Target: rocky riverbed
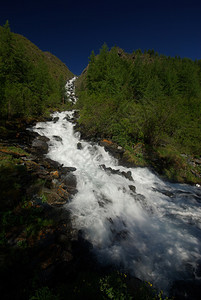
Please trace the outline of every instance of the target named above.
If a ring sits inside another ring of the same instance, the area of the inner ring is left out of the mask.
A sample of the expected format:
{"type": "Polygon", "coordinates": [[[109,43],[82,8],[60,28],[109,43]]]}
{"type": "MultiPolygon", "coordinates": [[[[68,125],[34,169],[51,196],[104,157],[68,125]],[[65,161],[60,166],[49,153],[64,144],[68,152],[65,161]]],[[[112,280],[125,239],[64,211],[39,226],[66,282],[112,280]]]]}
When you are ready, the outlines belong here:
{"type": "Polygon", "coordinates": [[[76,275],[79,270],[94,268],[94,261],[88,252],[90,247],[82,238],[81,234],[71,226],[71,218],[68,210],[63,209],[63,205],[67,203],[76,192],[76,178],[74,174],[75,168],[69,167],[63,167],[58,163],[45,157],[48,150],[48,139],[25,129],[29,124],[23,124],[20,126],[14,123],[10,123],[5,133],[5,129],[0,138],[0,156],[1,168],[0,172],[1,192],[0,202],[1,214],[0,251],[0,269],[1,283],[0,292],[2,299],[29,299],[29,297],[36,287],[45,286],[55,286],[65,281],[71,281],[76,275]]]}
{"type": "MultiPolygon", "coordinates": [[[[1,210],[1,235],[0,258],[2,283],[0,292],[4,299],[29,299],[34,291],[45,286],[54,290],[63,290],[63,296],[58,299],[64,299],[71,289],[71,295],[69,299],[82,299],[83,293],[79,294],[80,286],[85,288],[94,285],[93,281],[95,277],[97,288],[101,281],[97,279],[110,273],[115,268],[110,266],[106,268],[100,266],[91,252],[92,244],[84,239],[82,232],[72,225],[74,221],[67,205],[77,193],[77,187],[76,168],[72,166],[65,166],[47,157],[49,138],[42,136],[31,130],[26,130],[28,126],[33,126],[35,122],[20,124],[9,124],[8,132],[1,135],[0,146],[1,168],[1,200],[0,204],[1,210]],[[89,273],[94,278],[84,284],[89,273]],[[77,298],[72,296],[76,289],[77,298]]],[[[176,295],[176,299],[184,299],[184,293],[188,294],[188,299],[198,299],[200,283],[196,281],[189,282],[179,281],[173,288],[172,294],[176,295]]],[[[100,163],[99,168],[110,176],[114,175],[129,181],[129,193],[133,194],[135,198],[139,196],[136,192],[135,182],[130,171],[124,171],[100,163]]],[[[124,274],[123,275],[131,294],[136,296],[140,290],[147,295],[148,299],[152,299],[154,292],[140,280],[124,274]]],[[[124,165],[131,163],[124,158],[124,149],[106,139],[98,138],[98,143],[102,146],[124,165]]],[[[73,117],[66,116],[67,120],[75,124],[78,117],[77,112],[73,112],[73,117]]],[[[79,141],[76,146],[79,153],[84,147],[84,141],[79,141]]],[[[63,142],[61,136],[54,135],[53,139],[59,143],[63,142]]],[[[59,118],[55,116],[53,120],[49,117],[46,121],[58,122],[59,118]]],[[[94,290],[90,287],[90,293],[96,296],[99,290],[94,290]]],[[[114,222],[111,217],[108,222],[112,227],[114,222]]],[[[123,231],[117,238],[124,239],[123,231]]],[[[158,192],[166,195],[168,191],[162,192],[158,192]]],[[[103,202],[99,201],[99,206],[101,207],[103,202]]],[[[104,299],[102,294],[99,299],[104,299]]],[[[144,201],[141,196],[140,200],[144,201]]]]}

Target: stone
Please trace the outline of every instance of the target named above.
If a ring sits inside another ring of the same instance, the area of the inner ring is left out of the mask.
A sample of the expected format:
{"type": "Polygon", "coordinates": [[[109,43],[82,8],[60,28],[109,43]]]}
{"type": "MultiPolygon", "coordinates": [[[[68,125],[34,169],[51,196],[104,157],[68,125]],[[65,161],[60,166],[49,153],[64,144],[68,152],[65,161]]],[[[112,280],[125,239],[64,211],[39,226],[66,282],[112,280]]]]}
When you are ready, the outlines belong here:
{"type": "Polygon", "coordinates": [[[40,136],[40,134],[37,138],[37,139],[45,142],[49,142],[51,140],[49,138],[45,136],[40,136]]]}
{"type": "Polygon", "coordinates": [[[59,119],[59,117],[55,117],[54,119],[53,117],[53,122],[56,123],[59,119]]]}
{"type": "Polygon", "coordinates": [[[130,190],[135,193],[136,193],[136,187],[132,185],[129,185],[130,190]]]}
{"type": "Polygon", "coordinates": [[[69,192],[69,193],[73,194],[77,192],[76,188],[77,184],[77,181],[76,176],[71,173],[66,174],[68,175],[63,176],[63,180],[62,181],[63,183],[66,187],[69,192]]]}
{"type": "Polygon", "coordinates": [[[62,142],[62,138],[59,136],[57,136],[53,135],[53,138],[57,141],[62,142]]]}
{"type": "MultiPolygon", "coordinates": [[[[56,206],[60,206],[66,204],[68,199],[64,197],[62,197],[58,194],[56,189],[52,190],[45,188],[44,187],[43,192],[44,197],[45,195],[46,201],[49,205],[56,206]]],[[[62,196],[64,196],[63,194],[62,196]]]]}
{"type": "Polygon", "coordinates": [[[33,140],[32,144],[32,148],[33,148],[37,151],[43,154],[47,154],[48,150],[48,146],[47,142],[40,140],[36,138],[36,139],[33,140]]]}
{"type": "Polygon", "coordinates": [[[110,172],[112,174],[116,174],[124,177],[130,180],[130,181],[134,181],[132,177],[132,175],[131,171],[126,172],[122,171],[122,173],[119,169],[117,170],[113,169],[110,167],[106,167],[104,164],[99,166],[106,171],[110,172]]]}
{"type": "Polygon", "coordinates": [[[59,175],[58,171],[52,171],[51,173],[50,171],[50,175],[54,178],[59,178],[59,175]]]}
{"type": "Polygon", "coordinates": [[[134,181],[133,177],[132,179],[132,175],[131,171],[126,172],[122,171],[124,172],[121,172],[122,176],[123,176],[129,180],[132,181],[134,181]]]}
{"type": "Polygon", "coordinates": [[[83,148],[81,143],[79,141],[77,144],[77,148],[78,150],[82,150],[83,148]]]}
{"type": "Polygon", "coordinates": [[[69,196],[69,194],[63,187],[63,185],[59,185],[59,187],[57,189],[57,194],[62,198],[68,200],[69,196]]]}
{"type": "Polygon", "coordinates": [[[104,139],[100,141],[99,144],[105,148],[105,150],[112,154],[115,158],[120,159],[122,158],[124,151],[124,149],[111,141],[106,139],[104,139]]]}
{"type": "Polygon", "coordinates": [[[46,158],[45,160],[50,166],[51,167],[55,169],[59,169],[63,166],[61,164],[49,158],[46,158]]]}

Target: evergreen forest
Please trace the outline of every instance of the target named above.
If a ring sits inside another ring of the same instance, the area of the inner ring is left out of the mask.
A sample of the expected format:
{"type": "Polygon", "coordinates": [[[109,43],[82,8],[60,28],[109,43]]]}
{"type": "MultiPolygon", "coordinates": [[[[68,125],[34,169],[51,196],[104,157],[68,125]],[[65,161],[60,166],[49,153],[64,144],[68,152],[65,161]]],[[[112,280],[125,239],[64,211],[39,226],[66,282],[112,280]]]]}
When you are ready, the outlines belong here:
{"type": "Polygon", "coordinates": [[[0,118],[6,120],[18,117],[23,117],[38,116],[44,114],[49,107],[57,107],[64,101],[65,95],[65,89],[64,87],[67,79],[73,75],[61,61],[49,53],[44,53],[28,40],[22,36],[11,32],[8,21],[3,27],[0,27],[0,118]]]}
{"type": "MultiPolygon", "coordinates": [[[[186,58],[175,57],[175,58],[160,55],[152,50],[144,51],[144,53],[139,49],[130,54],[125,53],[121,48],[113,47],[110,51],[105,43],[97,56],[92,50],[87,69],[82,74],[77,84],[77,92],[79,96],[78,107],[81,111],[80,123],[90,135],[98,135],[110,138],[113,141],[125,148],[131,156],[137,146],[141,145],[142,151],[147,153],[150,159],[150,153],[160,160],[160,169],[168,169],[163,171],[172,179],[182,180],[182,177],[174,177],[175,169],[181,168],[184,176],[185,164],[180,154],[184,156],[192,155],[194,157],[199,157],[200,153],[201,137],[201,60],[196,61],[186,58]]],[[[143,155],[142,153],[136,153],[139,157],[143,155]]]]}
{"type": "MultiPolygon", "coordinates": [[[[71,102],[65,87],[66,81],[75,75],[56,57],[48,52],[43,52],[23,36],[11,32],[8,21],[0,30],[0,207],[0,276],[2,280],[0,293],[4,299],[37,300],[48,299],[131,299],[142,300],[181,299],[180,295],[193,294],[200,295],[200,287],[186,281],[178,281],[178,298],[170,298],[155,288],[151,282],[145,282],[131,276],[125,272],[121,273],[111,266],[102,269],[97,264],[97,260],[91,252],[93,245],[82,237],[82,231],[74,228],[74,215],[71,221],[70,210],[65,206],[78,192],[74,166],[66,166],[50,159],[46,156],[50,139],[26,129],[41,120],[56,123],[58,118],[49,118],[50,112],[56,110],[77,109],[74,114],[74,129],[81,132],[81,136],[92,141],[105,142],[122,152],[122,160],[129,166],[146,166],[172,181],[201,186],[201,60],[194,61],[190,59],[160,55],[152,49],[143,52],[139,49],[130,54],[115,46],[109,49],[105,43],[97,56],[92,50],[87,67],[75,82],[78,100],[75,104],[71,102]]],[[[101,166],[103,170],[122,175],[129,180],[128,173],[101,166]]],[[[116,241],[127,237],[127,229],[118,232],[114,230],[116,241]]],[[[134,196],[144,196],[136,193],[135,186],[129,185],[129,193],[134,196]]],[[[51,138],[62,144],[62,139],[58,133],[51,138]]],[[[75,144],[77,149],[82,150],[81,142],[75,144]]],[[[112,202],[100,194],[106,204],[112,202]]],[[[108,222],[113,226],[113,218],[107,218],[108,222]]],[[[196,271],[200,272],[200,263],[196,271]]],[[[195,200],[199,201],[197,194],[195,200]]],[[[175,290],[177,294],[177,284],[175,290]]]]}

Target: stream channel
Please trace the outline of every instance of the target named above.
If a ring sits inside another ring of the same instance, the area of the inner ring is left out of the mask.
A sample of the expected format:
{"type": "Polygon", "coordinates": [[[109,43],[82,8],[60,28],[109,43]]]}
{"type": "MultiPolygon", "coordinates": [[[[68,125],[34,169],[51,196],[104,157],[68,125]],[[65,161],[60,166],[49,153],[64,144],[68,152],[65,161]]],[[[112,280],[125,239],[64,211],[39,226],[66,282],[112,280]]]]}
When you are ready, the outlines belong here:
{"type": "Polygon", "coordinates": [[[83,232],[83,237],[93,245],[93,250],[99,262],[105,265],[115,264],[121,271],[129,273],[143,280],[149,281],[158,288],[168,291],[175,280],[200,282],[201,278],[201,190],[199,186],[171,183],[162,180],[147,168],[128,168],[118,165],[118,160],[113,157],[101,146],[95,143],[81,140],[79,132],[74,132],[73,111],[60,112],[56,112],[52,115],[55,121],[37,123],[33,130],[41,135],[49,138],[49,150],[46,156],[68,167],[75,167],[74,175],[76,175],[78,191],[70,202],[66,204],[66,209],[70,210],[74,227],[83,232]]]}

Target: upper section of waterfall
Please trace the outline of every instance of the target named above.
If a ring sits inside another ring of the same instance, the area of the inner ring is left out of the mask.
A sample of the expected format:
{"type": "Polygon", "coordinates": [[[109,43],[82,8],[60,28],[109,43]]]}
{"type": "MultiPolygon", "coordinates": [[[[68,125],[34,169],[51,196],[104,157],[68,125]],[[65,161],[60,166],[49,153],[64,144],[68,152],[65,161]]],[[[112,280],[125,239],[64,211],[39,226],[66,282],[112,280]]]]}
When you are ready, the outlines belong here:
{"type": "Polygon", "coordinates": [[[66,90],[66,94],[67,94],[68,101],[72,102],[74,104],[76,103],[77,99],[75,95],[75,84],[74,86],[75,81],[77,78],[76,76],[67,81],[65,86],[66,90]]]}

